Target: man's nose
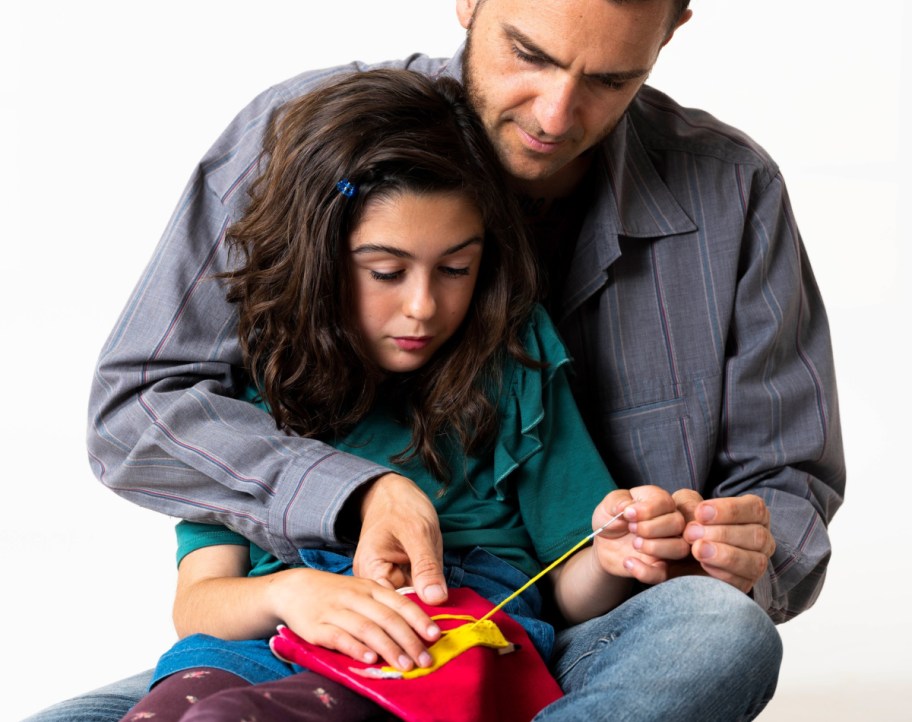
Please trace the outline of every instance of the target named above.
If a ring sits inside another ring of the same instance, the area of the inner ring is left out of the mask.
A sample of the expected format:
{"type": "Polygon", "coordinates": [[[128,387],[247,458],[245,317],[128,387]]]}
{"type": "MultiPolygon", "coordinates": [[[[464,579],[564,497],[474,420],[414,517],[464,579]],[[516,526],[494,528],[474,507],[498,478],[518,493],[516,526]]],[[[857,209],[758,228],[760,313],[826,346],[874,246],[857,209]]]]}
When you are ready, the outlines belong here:
{"type": "Polygon", "coordinates": [[[564,136],[574,127],[579,103],[579,93],[578,80],[565,73],[556,71],[542,79],[542,83],[533,108],[535,118],[542,132],[550,138],[558,139],[564,136]]]}

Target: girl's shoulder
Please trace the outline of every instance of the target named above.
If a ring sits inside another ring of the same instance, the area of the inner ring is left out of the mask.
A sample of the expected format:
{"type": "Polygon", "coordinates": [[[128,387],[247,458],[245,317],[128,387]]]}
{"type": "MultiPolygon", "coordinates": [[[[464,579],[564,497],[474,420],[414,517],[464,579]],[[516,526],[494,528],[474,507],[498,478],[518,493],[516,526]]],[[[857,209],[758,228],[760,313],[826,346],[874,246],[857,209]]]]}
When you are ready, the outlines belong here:
{"type": "Polygon", "coordinates": [[[515,396],[524,397],[530,393],[534,396],[536,392],[551,382],[558,369],[570,364],[571,359],[555,325],[547,312],[540,304],[536,303],[523,331],[522,340],[525,353],[534,365],[527,364],[507,354],[503,369],[501,399],[502,404],[515,396]]]}
{"type": "MultiPolygon", "coordinates": [[[[547,312],[540,304],[536,304],[527,323],[523,340],[525,350],[531,359],[540,363],[547,364],[545,376],[546,381],[550,381],[557,369],[571,362],[570,357],[556,327],[547,312]]],[[[530,368],[521,364],[516,364],[525,368],[530,368]]]]}
{"type": "MultiPolygon", "coordinates": [[[[538,304],[529,318],[523,337],[525,352],[536,365],[527,365],[510,356],[505,364],[500,402],[500,432],[494,450],[494,477],[498,498],[503,498],[507,493],[504,480],[542,448],[541,427],[550,409],[548,387],[559,373],[565,373],[571,359],[557,330],[544,308],[538,304]]],[[[557,393],[563,393],[563,383],[557,393]]]]}

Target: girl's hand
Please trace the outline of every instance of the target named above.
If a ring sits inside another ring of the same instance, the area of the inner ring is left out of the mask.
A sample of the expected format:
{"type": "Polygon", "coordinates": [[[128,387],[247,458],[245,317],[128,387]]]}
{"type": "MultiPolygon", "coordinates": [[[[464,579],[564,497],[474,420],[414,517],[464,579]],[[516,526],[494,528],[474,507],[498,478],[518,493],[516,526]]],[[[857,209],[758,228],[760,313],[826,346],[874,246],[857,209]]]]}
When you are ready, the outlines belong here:
{"type": "Polygon", "coordinates": [[[594,510],[592,524],[595,530],[607,525],[593,540],[593,544],[582,549],[551,573],[557,607],[569,623],[580,623],[609,611],[627,599],[633,590],[631,578],[647,584],[656,584],[668,579],[668,560],[687,557],[690,546],[682,537],[685,522],[671,495],[660,487],[643,486],[628,490],[622,489],[609,493],[594,510]]]}
{"type": "Polygon", "coordinates": [[[597,529],[618,513],[623,514],[594,539],[593,548],[602,571],[613,575],[632,577],[645,584],[657,584],[668,578],[667,560],[677,560],[689,556],[690,546],[682,537],[686,522],[671,494],[658,486],[640,486],[630,490],[622,489],[610,493],[597,507],[592,517],[593,529],[597,529]]]}
{"type": "Polygon", "coordinates": [[[404,596],[372,580],[340,575],[316,570],[295,568],[271,575],[268,596],[272,601],[276,617],[297,634],[309,642],[334,650],[372,665],[381,657],[389,665],[404,671],[416,666],[430,666],[432,661],[425,644],[439,639],[440,629],[420,607],[404,596]]]}

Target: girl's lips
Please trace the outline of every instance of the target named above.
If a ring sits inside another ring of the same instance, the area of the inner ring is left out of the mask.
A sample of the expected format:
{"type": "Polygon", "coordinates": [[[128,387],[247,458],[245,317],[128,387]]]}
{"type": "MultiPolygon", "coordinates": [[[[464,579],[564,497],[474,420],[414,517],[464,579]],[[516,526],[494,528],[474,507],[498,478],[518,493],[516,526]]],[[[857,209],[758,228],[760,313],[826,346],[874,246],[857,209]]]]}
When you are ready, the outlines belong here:
{"type": "Polygon", "coordinates": [[[417,351],[423,349],[431,342],[432,337],[428,336],[423,337],[396,337],[393,339],[395,343],[401,350],[408,351],[417,351]]]}

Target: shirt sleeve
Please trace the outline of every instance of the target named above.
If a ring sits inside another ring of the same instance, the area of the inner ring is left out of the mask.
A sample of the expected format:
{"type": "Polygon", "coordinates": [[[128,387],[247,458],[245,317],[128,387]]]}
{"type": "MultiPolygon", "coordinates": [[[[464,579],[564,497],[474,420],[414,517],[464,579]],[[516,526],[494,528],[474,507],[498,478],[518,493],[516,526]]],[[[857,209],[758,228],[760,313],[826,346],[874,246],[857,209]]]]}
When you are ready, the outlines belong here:
{"type": "MultiPolygon", "coordinates": [[[[317,86],[335,74],[364,68],[353,65],[304,74],[262,93],[237,116],[196,168],[154,253],[101,352],[89,399],[88,449],[92,469],[102,483],[131,502],[190,521],[224,524],[285,561],[295,561],[297,547],[337,542],[336,521],[346,499],[358,486],[388,471],[383,467],[339,452],[323,444],[280,432],[269,414],[236,397],[243,385],[236,313],[216,275],[230,267],[224,233],[246,208],[248,187],[257,174],[264,130],[274,109],[317,86]]],[[[404,62],[429,72],[434,63],[415,56],[404,62]]]]}
{"type": "Polygon", "coordinates": [[[221,525],[204,524],[182,521],[176,525],[175,530],[177,541],[176,561],[179,566],[183,558],[190,553],[199,549],[212,546],[231,545],[249,547],[249,541],[242,536],[221,525]]]}
{"type": "Polygon", "coordinates": [[[748,210],[742,248],[742,272],[739,278],[726,363],[720,439],[716,452],[713,497],[752,493],[762,497],[770,511],[771,528],[777,547],[765,574],[753,588],[753,598],[778,622],[786,621],[812,605],[821,590],[831,549],[826,525],[842,502],[846,477],[834,367],[826,313],[802,243],[781,175],[776,174],[769,183],[753,192],[748,210]]]}

